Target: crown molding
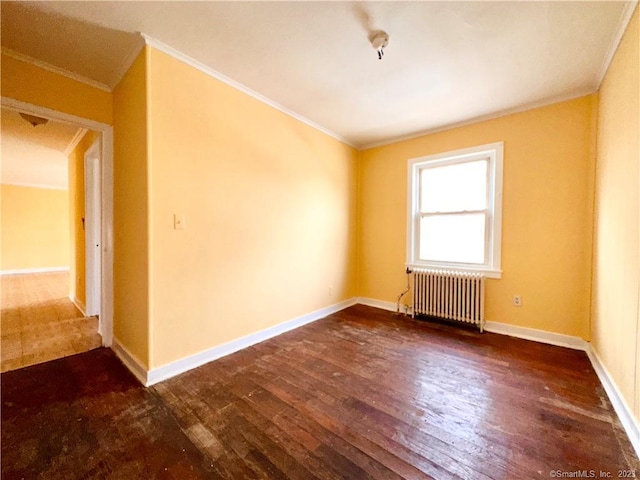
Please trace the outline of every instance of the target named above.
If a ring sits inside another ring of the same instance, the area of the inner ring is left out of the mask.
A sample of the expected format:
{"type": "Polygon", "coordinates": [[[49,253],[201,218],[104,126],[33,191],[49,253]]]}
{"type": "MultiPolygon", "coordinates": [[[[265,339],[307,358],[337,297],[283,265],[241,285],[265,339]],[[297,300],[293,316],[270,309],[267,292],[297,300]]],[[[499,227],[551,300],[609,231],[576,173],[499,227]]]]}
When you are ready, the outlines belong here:
{"type": "Polygon", "coordinates": [[[18,52],[2,46],[1,50],[2,54],[14,59],[40,68],[48,71],[96,88],[108,92],[112,92],[112,89],[107,85],[67,70],[18,52]]]}
{"type": "Polygon", "coordinates": [[[599,89],[604,79],[621,41],[627,28],[633,14],[638,4],[638,0],[632,0],[627,2],[620,16],[617,32],[610,45],[606,55],[600,72],[597,79],[598,90],[599,89]]]}
{"type": "Polygon", "coordinates": [[[63,154],[68,157],[73,151],[83,138],[88,131],[87,129],[80,127],[76,132],[76,133],[65,149],[63,154]]]}
{"type": "Polygon", "coordinates": [[[39,273],[48,273],[69,271],[71,267],[67,266],[59,266],[55,267],[33,268],[20,269],[16,269],[0,270],[0,276],[11,275],[19,275],[39,273]]]}
{"type": "Polygon", "coordinates": [[[354,148],[359,148],[354,144],[345,138],[310,120],[236,81],[202,63],[183,53],[163,43],[144,33],[140,32],[140,35],[145,39],[145,44],[154,48],[198,70],[267,105],[331,137],[354,148]]]}
{"type": "Polygon", "coordinates": [[[388,145],[417,138],[462,127],[499,118],[506,116],[531,110],[571,100],[589,95],[595,93],[597,89],[588,88],[579,90],[568,94],[560,95],[510,108],[501,110],[488,114],[453,123],[448,124],[417,132],[392,138],[378,142],[369,143],[358,148],[362,151],[369,149],[388,145]]]}

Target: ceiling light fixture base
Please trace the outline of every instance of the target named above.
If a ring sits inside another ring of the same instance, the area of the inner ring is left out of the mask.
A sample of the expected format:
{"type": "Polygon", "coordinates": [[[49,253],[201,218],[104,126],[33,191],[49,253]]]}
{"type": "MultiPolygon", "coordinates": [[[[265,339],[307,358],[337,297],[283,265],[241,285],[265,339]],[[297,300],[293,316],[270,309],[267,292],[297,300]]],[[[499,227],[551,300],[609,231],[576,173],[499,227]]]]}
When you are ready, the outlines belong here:
{"type": "Polygon", "coordinates": [[[386,48],[389,42],[389,36],[386,32],[382,31],[376,31],[371,34],[369,39],[372,45],[377,52],[379,61],[383,58],[384,54],[384,48],[386,48]]]}

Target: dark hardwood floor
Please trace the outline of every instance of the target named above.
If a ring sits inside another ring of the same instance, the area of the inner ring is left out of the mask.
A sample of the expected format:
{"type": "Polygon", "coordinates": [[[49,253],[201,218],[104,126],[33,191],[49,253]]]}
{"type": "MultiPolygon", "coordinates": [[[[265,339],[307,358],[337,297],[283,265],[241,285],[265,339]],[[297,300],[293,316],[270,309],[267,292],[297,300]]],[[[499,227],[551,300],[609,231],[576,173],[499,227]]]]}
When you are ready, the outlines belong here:
{"type": "Polygon", "coordinates": [[[585,353],[487,333],[416,321],[368,307],[356,306],[146,389],[140,386],[109,350],[101,349],[2,374],[2,479],[138,478],[313,479],[522,479],[549,478],[581,470],[609,472],[616,479],[619,470],[634,470],[640,477],[640,464],[585,353]]]}

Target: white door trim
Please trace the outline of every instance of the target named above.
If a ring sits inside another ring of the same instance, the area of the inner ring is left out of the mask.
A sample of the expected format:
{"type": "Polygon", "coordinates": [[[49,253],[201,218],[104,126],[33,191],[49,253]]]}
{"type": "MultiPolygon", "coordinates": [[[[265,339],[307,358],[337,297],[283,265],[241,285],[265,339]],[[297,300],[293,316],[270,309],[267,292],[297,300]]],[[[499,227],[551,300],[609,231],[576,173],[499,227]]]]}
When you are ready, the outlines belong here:
{"type": "Polygon", "coordinates": [[[85,254],[86,316],[100,316],[101,264],[101,210],[100,206],[101,190],[100,174],[101,162],[101,138],[97,138],[84,154],[85,212],[85,254]]]}
{"type": "Polygon", "coordinates": [[[10,98],[2,96],[0,100],[0,104],[3,108],[18,111],[100,132],[102,136],[101,190],[102,195],[101,202],[102,219],[101,224],[101,296],[100,303],[101,307],[99,328],[104,346],[111,346],[113,339],[113,126],[103,123],[10,98]]]}

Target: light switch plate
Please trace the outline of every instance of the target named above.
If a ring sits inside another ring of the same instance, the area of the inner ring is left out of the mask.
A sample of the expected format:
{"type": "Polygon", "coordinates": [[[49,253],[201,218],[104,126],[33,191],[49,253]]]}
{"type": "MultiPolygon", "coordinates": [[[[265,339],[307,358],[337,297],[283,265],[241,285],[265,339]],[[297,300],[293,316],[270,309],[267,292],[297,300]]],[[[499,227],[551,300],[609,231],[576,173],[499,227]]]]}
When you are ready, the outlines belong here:
{"type": "Polygon", "coordinates": [[[174,214],[174,229],[177,230],[184,230],[185,228],[185,219],[183,215],[174,214]]]}

